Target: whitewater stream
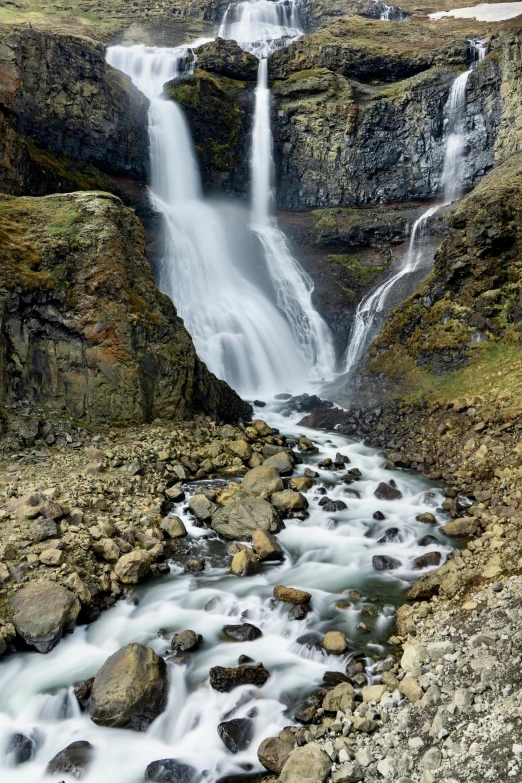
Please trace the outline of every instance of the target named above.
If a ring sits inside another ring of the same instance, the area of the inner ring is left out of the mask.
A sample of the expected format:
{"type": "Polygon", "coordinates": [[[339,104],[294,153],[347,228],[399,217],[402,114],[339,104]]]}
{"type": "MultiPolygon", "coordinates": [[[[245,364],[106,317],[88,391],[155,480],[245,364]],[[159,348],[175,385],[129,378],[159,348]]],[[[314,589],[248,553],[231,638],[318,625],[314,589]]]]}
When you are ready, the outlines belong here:
{"type": "MultiPolygon", "coordinates": [[[[386,469],[376,451],[340,435],[305,430],[283,400],[255,412],[293,440],[305,434],[319,446],[316,454],[303,454],[293,473],[301,477],[308,466],[319,474],[314,487],[306,493],[309,507],[304,519],[289,519],[277,538],[286,556],[280,564],[264,563],[256,576],[237,578],[230,574],[229,544],[207,528],[197,527],[183,502],[171,512],[182,517],[188,530],[189,556],[205,559],[205,571],[192,575],[172,563],[169,575],[143,584],[89,626],[80,626],[48,654],[22,653],[0,660],[0,774],[2,783],[40,783],[50,759],[73,741],[88,740],[95,748],[95,757],[84,783],[141,783],[147,764],[159,759],[176,759],[194,768],[193,783],[202,778],[211,783],[226,775],[261,770],[256,754],[260,742],[293,722],[295,712],[322,682],[325,671],[343,672],[355,654],[365,659],[368,681],[375,679],[374,660],[385,657],[395,609],[408,586],[423,572],[414,568],[414,559],[434,550],[444,559],[452,548],[437,528],[446,521],[440,510],[442,491],[420,476],[386,469]],[[169,694],[167,709],[144,733],[97,727],[80,708],[72,686],[95,675],[110,655],[130,642],[139,642],[168,657],[172,635],[189,628],[203,636],[201,647],[182,665],[168,664],[169,694]],[[271,675],[263,687],[242,686],[226,694],[210,688],[209,669],[215,665],[235,666],[241,654],[262,662],[271,675]],[[233,755],[218,736],[218,723],[233,718],[250,718],[253,736],[248,747],[233,755]],[[299,621],[288,619],[289,606],[271,599],[276,583],[310,591],[312,611],[299,621]],[[319,644],[327,630],[343,630],[349,641],[348,653],[329,657],[319,644]],[[230,641],[222,627],[246,621],[260,628],[263,636],[250,642],[230,641]],[[18,766],[10,748],[15,734],[32,740],[32,757],[18,766]],[[377,484],[393,480],[403,496],[390,502],[376,499],[377,484]],[[373,556],[394,557],[397,568],[376,571],[373,556]],[[335,461],[339,451],[344,457],[344,467],[321,469],[317,463],[329,458],[335,461]],[[415,519],[424,512],[435,513],[437,522],[429,525],[415,519]],[[340,504],[335,512],[323,509],[325,495],[340,504]]],[[[188,48],[110,47],[107,60],[130,76],[150,99],[151,197],[167,228],[167,248],[160,273],[160,287],[172,297],[194,340],[199,353],[211,369],[249,398],[291,389],[298,390],[333,373],[335,363],[330,332],[311,304],[312,284],[293,256],[273,217],[273,162],[266,55],[276,46],[303,33],[298,2],[260,0],[230,5],[223,20],[220,35],[237,39],[260,58],[252,131],[251,204],[247,210],[203,198],[194,150],[183,112],[174,102],[161,99],[163,83],[191,70],[188,48]]],[[[184,485],[188,499],[199,483],[184,485]]],[[[74,780],[61,772],[55,780],[74,780]]]]}
{"type": "Polygon", "coordinates": [[[307,465],[319,473],[318,485],[307,493],[309,516],[305,521],[288,520],[278,539],[286,555],[282,564],[264,564],[258,576],[238,578],[229,574],[228,544],[206,528],[196,527],[182,503],[171,512],[182,516],[188,528],[191,556],[205,557],[206,569],[200,574],[186,574],[176,565],[168,576],[136,587],[130,600],[120,602],[89,626],[79,627],[48,654],[22,653],[0,661],[0,772],[2,783],[38,783],[50,759],[72,741],[87,740],[95,747],[95,761],[85,779],[87,783],[128,783],[141,781],[147,764],[157,759],[176,758],[202,772],[208,770],[208,781],[249,769],[260,770],[256,752],[261,740],[293,722],[293,714],[315,687],[319,686],[326,670],[342,672],[356,652],[363,653],[370,662],[373,657],[386,657],[385,643],[393,630],[393,611],[406,587],[423,572],[412,569],[414,558],[433,550],[446,555],[451,548],[436,526],[416,521],[416,516],[429,510],[442,523],[445,517],[437,512],[443,494],[423,478],[406,472],[384,470],[377,452],[341,436],[313,431],[297,426],[297,417],[280,415],[285,403],[275,403],[257,413],[294,438],[304,433],[319,445],[319,453],[303,456],[304,462],[296,466],[295,475],[302,475],[307,465]],[[203,644],[186,665],[168,665],[170,688],[167,710],[143,733],[98,727],[80,709],[71,686],[95,675],[109,655],[133,640],[150,646],[160,654],[168,653],[171,636],[187,627],[203,635],[203,644]],[[271,676],[261,689],[243,685],[226,694],[211,690],[208,671],[214,665],[235,666],[242,653],[264,664],[271,676]],[[253,740],[248,748],[234,756],[224,746],[216,731],[221,720],[249,716],[253,722],[253,740]],[[313,610],[302,621],[288,620],[289,606],[270,599],[275,584],[284,584],[311,592],[313,610]],[[35,757],[16,767],[5,750],[11,736],[16,733],[35,738],[35,757]],[[349,652],[339,657],[325,654],[318,644],[327,630],[342,630],[350,641],[349,652]],[[222,632],[225,625],[247,621],[261,629],[263,637],[251,642],[228,641],[222,632]],[[404,498],[392,501],[378,500],[374,494],[379,482],[394,479],[404,498]],[[399,569],[377,572],[371,564],[373,555],[388,555],[400,561],[399,569]],[[329,498],[345,502],[347,508],[330,514],[319,507],[325,481],[329,498]],[[334,460],[338,451],[351,460],[344,469],[324,470],[316,464],[328,457],[334,460]],[[340,479],[356,467],[363,474],[348,485],[340,479]],[[364,607],[370,602],[380,610],[376,617],[368,616],[364,607]],[[439,540],[425,547],[418,543],[427,533],[439,540]],[[353,602],[340,609],[335,606],[338,601],[353,602]],[[354,598],[350,591],[359,590],[361,598],[354,598]],[[357,630],[362,621],[370,631],[357,630]]]}

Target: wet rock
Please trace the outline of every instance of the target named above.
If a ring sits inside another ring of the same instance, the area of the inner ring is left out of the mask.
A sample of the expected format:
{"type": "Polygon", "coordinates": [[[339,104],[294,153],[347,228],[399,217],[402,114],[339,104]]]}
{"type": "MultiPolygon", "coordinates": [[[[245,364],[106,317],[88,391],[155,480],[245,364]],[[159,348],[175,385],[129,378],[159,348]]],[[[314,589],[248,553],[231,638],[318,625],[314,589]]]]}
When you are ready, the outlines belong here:
{"type": "Polygon", "coordinates": [[[377,543],[395,543],[400,541],[400,534],[398,528],[393,527],[386,530],[382,536],[378,539],[377,543]]]}
{"type": "Polygon", "coordinates": [[[377,498],[381,500],[388,500],[388,501],[400,499],[402,498],[402,494],[399,489],[393,486],[389,483],[381,482],[378,486],[374,493],[377,498]]]}
{"type": "Polygon", "coordinates": [[[308,501],[302,494],[291,489],[287,489],[280,492],[273,493],[271,497],[271,503],[277,510],[284,514],[289,512],[302,510],[308,508],[308,501]]]}
{"type": "Polygon", "coordinates": [[[212,515],[218,508],[216,504],[211,501],[202,494],[197,494],[189,499],[188,505],[189,509],[197,519],[203,522],[210,521],[212,515]]]}
{"type": "Polygon", "coordinates": [[[87,772],[94,758],[94,747],[89,741],[75,741],[57,754],[48,764],[45,771],[45,775],[67,774],[78,780],[82,780],[87,772]]]}
{"type": "Polygon", "coordinates": [[[306,492],[310,490],[313,486],[313,482],[311,478],[305,477],[294,477],[289,480],[288,485],[290,489],[293,489],[299,492],[306,492]]]}
{"type": "Polygon", "coordinates": [[[202,640],[202,636],[193,631],[187,629],[175,635],[172,640],[171,646],[173,650],[184,652],[191,652],[197,649],[202,640]]]}
{"type": "Polygon", "coordinates": [[[435,515],[429,512],[425,512],[416,516],[416,520],[422,523],[432,524],[436,524],[436,519],[435,515]]]}
{"type": "Polygon", "coordinates": [[[347,640],[344,633],[337,631],[330,631],[324,635],[322,642],[322,646],[328,654],[339,655],[343,654],[348,647],[347,640]]]}
{"type": "Polygon", "coordinates": [[[225,40],[218,37],[214,40],[197,47],[194,51],[198,59],[198,68],[236,80],[247,81],[256,81],[259,60],[253,55],[241,49],[234,40],[225,40]]]}
{"type": "Polygon", "coordinates": [[[261,630],[255,626],[249,623],[244,623],[237,625],[228,625],[224,627],[224,633],[231,638],[241,642],[252,641],[262,636],[261,630]]]}
{"type": "Polygon", "coordinates": [[[395,558],[389,556],[383,555],[372,556],[372,564],[374,569],[378,571],[389,570],[393,570],[399,568],[401,564],[400,561],[395,558]]]}
{"type": "Polygon", "coordinates": [[[254,732],[253,720],[247,718],[238,718],[227,721],[221,722],[217,728],[218,733],[223,743],[231,753],[235,754],[248,748],[253,738],[254,732]]]}
{"type": "Polygon", "coordinates": [[[194,768],[175,759],[163,759],[151,762],[147,767],[145,771],[145,779],[154,783],[199,783],[201,776],[194,768]]]}
{"type": "Polygon", "coordinates": [[[58,642],[64,633],[72,631],[80,610],[80,603],[74,594],[55,582],[46,581],[24,585],[9,601],[14,613],[13,622],[17,633],[27,644],[35,648],[42,653],[48,653],[58,642]]]}
{"type": "Polygon", "coordinates": [[[232,560],[230,569],[232,574],[239,577],[248,576],[255,574],[259,571],[259,560],[255,554],[249,549],[245,549],[235,554],[232,560]]]}
{"type": "Polygon", "coordinates": [[[148,551],[142,550],[135,550],[121,556],[114,566],[114,571],[119,581],[125,584],[136,584],[149,573],[152,562],[152,558],[148,551]]]}
{"type": "Polygon", "coordinates": [[[201,559],[190,559],[184,563],[184,573],[199,573],[205,570],[205,561],[201,559]]]}
{"type": "Polygon", "coordinates": [[[242,484],[242,489],[250,495],[265,499],[270,497],[273,493],[282,491],[284,488],[279,472],[275,468],[267,465],[266,462],[261,465],[250,470],[245,475],[242,484]]]}
{"type": "Polygon", "coordinates": [[[218,666],[211,668],[209,673],[210,683],[211,687],[220,692],[227,692],[241,685],[252,685],[258,687],[262,687],[266,682],[269,677],[269,673],[260,662],[252,666],[240,666],[233,668],[218,666]]]}
{"type": "Polygon", "coordinates": [[[260,763],[269,771],[279,774],[294,748],[295,743],[294,738],[290,732],[283,730],[278,737],[270,737],[264,740],[259,747],[257,753],[260,763]]]}
{"type": "Polygon", "coordinates": [[[373,519],[380,521],[382,521],[386,519],[385,515],[380,511],[376,511],[373,515],[373,519]]]}
{"type": "Polygon", "coordinates": [[[323,709],[327,712],[337,712],[338,710],[347,711],[353,711],[355,704],[355,691],[352,685],[347,682],[342,682],[337,685],[330,691],[326,695],[322,703],[323,709]]]}
{"type": "Polygon", "coordinates": [[[235,501],[215,512],[212,517],[211,527],[223,537],[234,540],[250,538],[255,530],[266,530],[272,533],[280,532],[282,526],[281,521],[276,511],[268,501],[260,498],[248,498],[235,501]]]}
{"type": "Polygon", "coordinates": [[[94,683],[94,677],[93,677],[86,680],[76,684],[74,687],[74,693],[82,710],[85,711],[89,706],[93,683],[94,683]]]}
{"type": "Polygon", "coordinates": [[[342,683],[349,683],[350,681],[349,677],[341,672],[326,671],[323,676],[323,681],[326,685],[331,686],[335,686],[342,683]]]}
{"type": "Polygon", "coordinates": [[[347,509],[347,505],[344,501],[338,500],[334,500],[328,499],[326,503],[322,506],[322,510],[328,512],[333,513],[347,509]]]}
{"type": "Polygon", "coordinates": [[[296,721],[305,725],[313,723],[317,715],[317,708],[315,705],[311,705],[302,708],[297,711],[294,716],[296,721]]]}
{"type": "Polygon", "coordinates": [[[311,610],[311,607],[307,604],[299,604],[294,606],[289,610],[288,617],[291,620],[301,620],[305,619],[308,614],[311,610]]]}
{"type": "Polygon", "coordinates": [[[311,743],[293,751],[284,765],[279,777],[280,783],[325,783],[331,771],[331,761],[327,755],[321,750],[320,746],[315,743],[311,743]]]}
{"type": "Polygon", "coordinates": [[[259,559],[263,561],[278,560],[282,560],[284,557],[284,553],[280,545],[272,534],[265,530],[255,530],[252,534],[252,548],[259,559]]]}
{"type": "Polygon", "coordinates": [[[94,680],[91,697],[90,715],[93,722],[99,725],[143,731],[166,708],[168,685],[165,662],[150,648],[137,643],[131,643],[110,656],[98,672],[94,680]]]}
{"type": "Polygon", "coordinates": [[[36,750],[36,743],[32,738],[20,733],[15,733],[9,737],[5,746],[5,753],[9,763],[17,766],[30,760],[33,756],[36,750]]]}
{"type": "Polygon", "coordinates": [[[311,594],[307,592],[298,589],[286,587],[282,585],[276,585],[273,590],[273,597],[277,600],[287,603],[296,604],[306,604],[310,602],[311,598],[311,594]]]}
{"type": "Polygon", "coordinates": [[[281,475],[290,475],[293,471],[294,460],[290,452],[283,450],[265,460],[262,467],[273,467],[281,475]]]}
{"type": "Polygon", "coordinates": [[[432,535],[427,535],[423,537],[418,541],[418,545],[422,546],[426,546],[437,545],[439,543],[436,537],[432,535]]]}
{"type": "Polygon", "coordinates": [[[174,539],[186,536],[187,532],[185,525],[179,517],[175,516],[168,516],[163,518],[160,524],[160,528],[169,538],[174,539]]]}
{"type": "Polygon", "coordinates": [[[425,554],[414,559],[414,568],[420,569],[430,567],[435,567],[441,564],[442,557],[441,553],[437,551],[433,551],[425,554]]]}
{"type": "Polygon", "coordinates": [[[440,531],[449,536],[462,537],[472,537],[476,536],[480,529],[480,526],[477,520],[473,517],[464,517],[459,519],[456,519],[444,525],[440,529],[440,531]]]}

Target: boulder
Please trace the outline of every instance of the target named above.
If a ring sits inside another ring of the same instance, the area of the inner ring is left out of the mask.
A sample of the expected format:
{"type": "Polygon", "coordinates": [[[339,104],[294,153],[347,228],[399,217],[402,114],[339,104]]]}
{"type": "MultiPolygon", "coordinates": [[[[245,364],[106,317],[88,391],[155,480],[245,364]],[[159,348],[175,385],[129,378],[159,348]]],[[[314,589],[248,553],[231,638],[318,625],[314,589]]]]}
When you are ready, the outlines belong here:
{"type": "Polygon", "coordinates": [[[187,536],[187,531],[185,525],[179,517],[175,516],[168,516],[163,518],[160,524],[160,529],[171,539],[187,536]]]}
{"type": "Polygon", "coordinates": [[[6,758],[9,764],[17,766],[30,760],[33,756],[37,748],[35,740],[32,738],[20,733],[15,733],[10,736],[7,741],[4,748],[6,758]]]}
{"type": "Polygon", "coordinates": [[[85,680],[80,682],[74,685],[74,693],[77,699],[79,704],[82,711],[85,711],[89,706],[93,683],[94,683],[94,677],[85,680]]]}
{"type": "Polygon", "coordinates": [[[352,685],[346,682],[341,682],[326,694],[321,705],[326,712],[336,712],[340,710],[345,711],[353,711],[355,704],[355,691],[352,685]]]}
{"type": "Polygon", "coordinates": [[[199,783],[201,776],[194,768],[175,759],[162,759],[151,762],[147,767],[145,771],[145,779],[154,783],[199,783]]]}
{"type": "Polygon", "coordinates": [[[387,692],[387,686],[383,684],[379,684],[375,685],[366,686],[362,688],[362,698],[363,702],[374,702],[379,703],[383,695],[387,692]]]}
{"type": "Polygon", "coordinates": [[[73,630],[80,608],[80,603],[74,594],[55,582],[46,581],[24,585],[9,601],[14,613],[13,622],[17,633],[26,643],[42,653],[48,653],[58,642],[64,633],[73,630]]]}
{"type": "Polygon", "coordinates": [[[418,546],[425,546],[438,545],[439,542],[435,536],[429,534],[424,536],[418,541],[418,546]]]}
{"type": "Polygon", "coordinates": [[[196,650],[202,640],[202,636],[191,630],[184,630],[179,633],[174,635],[171,645],[172,649],[183,652],[187,652],[196,650]]]}
{"type": "Polygon", "coordinates": [[[264,460],[263,467],[270,467],[275,469],[281,475],[288,475],[292,473],[294,461],[292,455],[287,450],[282,450],[264,460]]]}
{"type": "Polygon", "coordinates": [[[250,470],[245,474],[242,484],[242,489],[250,495],[265,499],[270,497],[273,493],[282,491],[284,487],[278,471],[274,467],[268,466],[266,462],[261,465],[250,470]]]}
{"type": "Polygon", "coordinates": [[[121,553],[119,548],[115,541],[109,538],[104,538],[92,542],[91,547],[92,551],[108,563],[116,563],[120,557],[121,553]]]}
{"type": "Polygon", "coordinates": [[[255,574],[259,571],[259,560],[255,554],[249,549],[245,549],[236,553],[233,557],[230,569],[232,574],[236,576],[249,576],[255,574]]]}
{"type": "Polygon", "coordinates": [[[259,747],[257,753],[260,763],[269,771],[279,774],[294,748],[295,742],[293,735],[287,730],[282,730],[278,737],[270,737],[264,740],[259,747]]]}
{"type": "Polygon", "coordinates": [[[425,554],[414,559],[414,568],[419,569],[430,567],[435,567],[441,565],[442,556],[440,552],[436,551],[432,551],[425,554]]]}
{"type": "Polygon", "coordinates": [[[416,516],[416,520],[422,523],[431,524],[436,524],[436,519],[435,515],[429,512],[425,512],[416,516]]]}
{"type": "Polygon", "coordinates": [[[310,602],[311,598],[311,594],[307,592],[298,589],[286,587],[282,585],[276,585],[273,590],[273,596],[275,599],[285,603],[289,603],[297,605],[300,604],[306,604],[310,602]]]}
{"type": "Polygon", "coordinates": [[[293,489],[299,492],[306,492],[313,488],[313,482],[311,478],[305,477],[294,477],[289,480],[288,485],[290,489],[293,489]]]}
{"type": "Polygon", "coordinates": [[[82,780],[87,772],[94,758],[94,747],[89,741],[75,741],[68,746],[53,757],[48,764],[45,770],[45,775],[67,774],[78,780],[82,780]]]}
{"type": "Polygon", "coordinates": [[[166,708],[168,685],[165,661],[150,648],[137,643],[131,643],[110,656],[98,672],[94,680],[91,697],[90,715],[93,722],[99,725],[143,731],[166,708]]]}
{"type": "Polygon", "coordinates": [[[322,505],[322,510],[331,513],[333,513],[347,509],[347,505],[344,501],[340,500],[336,500],[328,499],[327,502],[322,505]]]}
{"type": "Polygon", "coordinates": [[[197,47],[194,51],[197,57],[198,68],[236,80],[247,81],[256,81],[259,61],[255,56],[245,51],[233,40],[226,40],[218,37],[214,40],[197,47]]]}
{"type": "Polygon", "coordinates": [[[57,522],[52,519],[43,519],[33,522],[29,529],[36,542],[41,542],[50,538],[56,538],[59,536],[57,522]]]}
{"type": "Polygon", "coordinates": [[[195,495],[189,499],[188,506],[189,509],[199,521],[205,522],[210,521],[212,515],[219,507],[202,494],[201,493],[195,495]]]}
{"type": "Polygon", "coordinates": [[[426,648],[419,644],[414,644],[406,648],[402,656],[400,664],[403,670],[407,672],[411,672],[422,667],[426,657],[426,648]]]}
{"type": "Polygon", "coordinates": [[[251,458],[253,453],[252,448],[248,442],[242,439],[238,440],[230,441],[227,445],[228,449],[236,456],[237,456],[243,461],[247,461],[251,458]]]}
{"type": "Polygon", "coordinates": [[[291,489],[287,489],[280,492],[273,493],[271,497],[271,502],[274,507],[283,514],[292,511],[302,510],[308,508],[308,501],[302,494],[291,489]]]}
{"type": "Polygon", "coordinates": [[[328,654],[339,655],[343,654],[347,650],[348,646],[347,640],[345,634],[339,631],[330,631],[324,635],[321,644],[328,654]]]}
{"type": "Polygon", "coordinates": [[[252,534],[252,548],[259,559],[263,561],[272,560],[282,560],[284,557],[284,553],[280,545],[272,534],[265,530],[255,530],[252,534]]]}
{"type": "Polygon", "coordinates": [[[224,627],[224,633],[231,638],[237,641],[245,642],[246,641],[252,641],[262,636],[261,630],[255,626],[249,623],[244,623],[237,625],[228,625],[224,627]]]}
{"type": "Polygon", "coordinates": [[[381,500],[386,500],[390,501],[402,498],[402,494],[399,489],[386,482],[381,482],[378,486],[374,493],[377,498],[381,500]]]}
{"type": "Polygon", "coordinates": [[[454,520],[444,525],[439,530],[450,537],[474,537],[480,532],[480,525],[476,518],[472,517],[462,517],[454,520]]]}
{"type": "Polygon", "coordinates": [[[423,691],[417,680],[413,677],[406,676],[399,682],[399,692],[407,698],[412,703],[418,702],[423,696],[423,691]]]}
{"type": "Polygon", "coordinates": [[[53,567],[57,567],[61,565],[63,561],[63,553],[61,550],[54,548],[50,548],[41,552],[39,556],[40,563],[53,567]]]}
{"type": "Polygon", "coordinates": [[[326,753],[322,751],[319,745],[315,743],[310,743],[302,747],[297,748],[291,753],[280,774],[280,783],[325,783],[330,774],[332,763],[326,753]]]}
{"type": "Polygon", "coordinates": [[[246,665],[230,668],[220,666],[216,666],[210,669],[209,675],[211,687],[220,692],[228,692],[237,687],[243,685],[252,685],[258,687],[262,687],[266,682],[269,676],[269,673],[260,662],[252,666],[246,665]]]}
{"type": "Polygon", "coordinates": [[[212,517],[211,528],[225,538],[233,540],[239,540],[251,537],[254,531],[260,529],[275,533],[279,532],[282,526],[281,521],[276,511],[268,501],[260,498],[249,498],[245,499],[238,499],[215,512],[212,517]]]}
{"type": "Polygon", "coordinates": [[[377,555],[372,557],[372,564],[374,569],[379,571],[388,570],[393,570],[399,568],[401,565],[400,561],[395,558],[389,556],[383,555],[377,555]]]}
{"type": "Polygon", "coordinates": [[[393,527],[387,529],[382,536],[378,539],[377,543],[394,543],[400,541],[400,534],[398,528],[393,527]]]}
{"type": "Polygon", "coordinates": [[[263,420],[257,419],[253,419],[251,425],[256,432],[258,436],[263,437],[267,437],[272,435],[273,431],[271,427],[263,420]]]}
{"type": "Polygon", "coordinates": [[[120,582],[124,584],[136,584],[149,573],[152,562],[152,558],[148,551],[142,550],[135,550],[120,557],[116,563],[114,569],[116,575],[120,582]]]}
{"type": "Polygon", "coordinates": [[[224,744],[231,753],[235,754],[248,748],[253,738],[254,732],[253,720],[246,718],[237,718],[219,723],[217,728],[218,734],[224,744]]]}

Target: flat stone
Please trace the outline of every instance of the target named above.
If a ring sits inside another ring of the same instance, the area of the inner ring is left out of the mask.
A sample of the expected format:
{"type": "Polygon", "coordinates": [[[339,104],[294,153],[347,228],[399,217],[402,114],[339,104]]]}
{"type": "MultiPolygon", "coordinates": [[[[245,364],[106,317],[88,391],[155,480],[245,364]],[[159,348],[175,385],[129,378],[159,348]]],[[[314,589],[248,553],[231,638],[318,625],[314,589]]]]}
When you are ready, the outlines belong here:
{"type": "Polygon", "coordinates": [[[366,686],[362,688],[362,696],[363,702],[374,702],[378,703],[382,697],[387,691],[387,686],[382,684],[378,685],[366,686]]]}
{"type": "Polygon", "coordinates": [[[287,603],[296,604],[305,604],[309,603],[312,597],[310,593],[298,589],[286,587],[282,585],[276,585],[273,590],[273,597],[277,600],[287,603]]]}

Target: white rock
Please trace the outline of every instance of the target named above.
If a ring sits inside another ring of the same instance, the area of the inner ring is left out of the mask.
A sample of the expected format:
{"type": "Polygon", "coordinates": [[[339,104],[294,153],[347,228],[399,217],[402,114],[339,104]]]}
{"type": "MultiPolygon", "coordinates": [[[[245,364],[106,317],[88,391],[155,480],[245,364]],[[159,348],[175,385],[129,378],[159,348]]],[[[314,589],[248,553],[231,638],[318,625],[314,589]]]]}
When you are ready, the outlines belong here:
{"type": "Polygon", "coordinates": [[[413,644],[405,650],[401,659],[401,666],[404,671],[408,671],[410,672],[421,667],[426,657],[426,650],[424,646],[419,644],[413,644]]]}
{"type": "Polygon", "coordinates": [[[370,751],[366,748],[362,748],[355,753],[355,758],[359,765],[364,768],[370,765],[374,761],[374,757],[370,751]]]}

